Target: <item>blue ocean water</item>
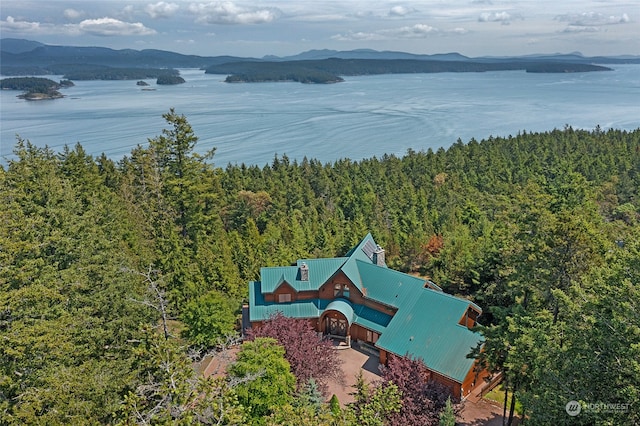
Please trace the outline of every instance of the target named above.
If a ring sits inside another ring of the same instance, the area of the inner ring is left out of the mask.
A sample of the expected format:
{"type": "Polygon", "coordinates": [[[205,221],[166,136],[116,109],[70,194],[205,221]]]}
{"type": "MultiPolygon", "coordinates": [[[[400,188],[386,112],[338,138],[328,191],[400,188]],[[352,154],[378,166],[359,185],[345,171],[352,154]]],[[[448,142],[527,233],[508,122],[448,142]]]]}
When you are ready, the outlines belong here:
{"type": "Polygon", "coordinates": [[[57,151],[80,142],[88,153],[95,155],[105,154],[118,161],[138,145],[147,145],[148,139],[159,135],[166,124],[161,115],[173,108],[187,117],[199,139],[197,151],[204,152],[216,147],[215,165],[223,167],[229,164],[265,165],[284,153],[291,159],[314,158],[326,163],[345,158],[356,160],[387,154],[404,155],[409,148],[417,151],[450,146],[455,141],[514,135],[523,131],[545,131],[570,125],[576,128],[592,129],[596,127],[632,130],[640,127],[640,65],[613,65],[614,71],[570,74],[533,74],[517,71],[474,73],[411,74],[347,77],[343,83],[327,85],[305,85],[298,83],[223,83],[224,76],[204,74],[202,70],[180,70],[187,83],[175,86],[156,86],[154,80],[148,80],[150,90],[143,90],[133,81],[76,81],[76,86],[62,91],[66,97],[58,100],[31,102],[18,99],[14,91],[0,91],[0,164],[11,158],[17,135],[39,146],[48,146],[57,151]]]}

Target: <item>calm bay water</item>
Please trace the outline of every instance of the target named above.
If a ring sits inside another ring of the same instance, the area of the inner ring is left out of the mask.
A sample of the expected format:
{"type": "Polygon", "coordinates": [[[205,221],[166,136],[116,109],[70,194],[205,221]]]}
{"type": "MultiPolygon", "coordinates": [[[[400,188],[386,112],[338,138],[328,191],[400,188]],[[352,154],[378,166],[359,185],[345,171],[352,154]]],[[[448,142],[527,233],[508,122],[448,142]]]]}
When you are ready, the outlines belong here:
{"type": "Polygon", "coordinates": [[[116,161],[128,154],[134,146],[147,144],[148,139],[160,134],[166,124],[162,116],[172,107],[187,117],[199,139],[197,149],[202,153],[216,147],[215,164],[224,167],[227,163],[264,165],[283,153],[291,159],[314,158],[327,163],[344,157],[356,160],[389,154],[404,155],[408,149],[419,150],[446,148],[460,138],[464,143],[473,138],[479,140],[492,136],[515,135],[522,131],[545,131],[570,125],[576,128],[592,129],[596,127],[632,130],[640,127],[640,65],[613,65],[614,71],[572,74],[528,74],[520,71],[477,73],[415,74],[347,77],[345,82],[331,85],[306,85],[295,83],[226,84],[223,76],[205,74],[199,70],[181,70],[188,83],[175,86],[157,86],[149,79],[151,91],[144,91],[132,81],[77,81],[75,87],[63,90],[65,98],[51,101],[29,102],[16,98],[17,92],[0,90],[0,164],[11,158],[17,134],[38,146],[47,145],[56,151],[79,142],[92,155],[105,153],[116,161]]]}

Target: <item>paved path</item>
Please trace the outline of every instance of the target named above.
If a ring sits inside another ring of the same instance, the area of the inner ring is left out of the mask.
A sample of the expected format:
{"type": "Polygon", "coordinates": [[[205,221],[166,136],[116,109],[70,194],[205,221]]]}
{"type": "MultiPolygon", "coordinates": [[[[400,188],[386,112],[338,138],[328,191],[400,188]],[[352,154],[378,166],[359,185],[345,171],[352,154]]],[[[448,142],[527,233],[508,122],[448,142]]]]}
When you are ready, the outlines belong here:
{"type": "Polygon", "coordinates": [[[378,368],[378,357],[360,351],[353,348],[349,349],[339,349],[339,356],[343,363],[342,368],[344,375],[344,383],[339,383],[332,381],[328,382],[329,390],[329,397],[335,393],[342,406],[354,401],[353,396],[349,394],[355,391],[353,386],[356,382],[357,373],[362,369],[363,373],[363,377],[368,383],[381,379],[378,368]]]}

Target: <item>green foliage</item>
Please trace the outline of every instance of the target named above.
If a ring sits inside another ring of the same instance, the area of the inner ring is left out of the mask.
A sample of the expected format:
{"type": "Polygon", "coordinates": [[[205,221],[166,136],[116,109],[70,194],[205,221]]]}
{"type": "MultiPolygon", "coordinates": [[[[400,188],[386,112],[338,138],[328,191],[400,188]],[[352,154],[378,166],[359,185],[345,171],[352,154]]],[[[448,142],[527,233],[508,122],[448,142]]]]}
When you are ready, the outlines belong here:
{"type": "Polygon", "coordinates": [[[526,70],[530,72],[584,72],[609,70],[609,68],[588,64],[544,62],[529,63],[509,61],[495,62],[449,61],[433,61],[402,59],[387,60],[383,59],[350,59],[331,58],[319,60],[285,61],[276,62],[252,61],[228,62],[208,67],[206,73],[217,74],[233,74],[225,80],[229,82],[297,81],[304,83],[330,83],[342,81],[341,75],[361,75],[407,73],[462,72],[479,72],[501,70],[526,70]]]}
{"type": "Polygon", "coordinates": [[[164,74],[162,74],[157,77],[156,84],[161,85],[173,85],[185,83],[184,79],[178,75],[164,74]]]}
{"type": "Polygon", "coordinates": [[[243,344],[235,362],[229,366],[228,372],[231,377],[241,381],[236,390],[239,400],[243,406],[247,407],[252,424],[264,424],[266,418],[279,407],[291,403],[295,389],[295,377],[290,371],[289,364],[284,357],[284,348],[278,345],[275,339],[269,338],[257,338],[253,341],[243,344]],[[250,376],[251,380],[243,381],[250,376]]]}
{"type": "Polygon", "coordinates": [[[287,404],[276,408],[275,412],[266,420],[266,425],[271,426],[348,426],[355,425],[353,419],[346,417],[336,417],[327,412],[322,412],[318,413],[314,408],[306,405],[295,405],[287,404]]]}
{"type": "Polygon", "coordinates": [[[0,424],[66,423],[72,419],[82,419],[87,423],[104,423],[118,406],[122,392],[128,386],[133,365],[128,342],[138,337],[140,325],[152,321],[149,311],[134,301],[143,293],[143,285],[137,278],[123,272],[123,268],[133,267],[138,258],[135,243],[126,237],[130,229],[135,228],[127,211],[116,201],[117,195],[106,188],[96,191],[101,185],[96,169],[67,161],[70,157],[84,158],[80,151],[69,151],[64,158],[55,157],[48,149],[41,149],[19,140],[16,150],[17,160],[11,162],[7,171],[0,170],[0,213],[4,226],[0,230],[0,313],[0,393],[1,397],[0,424]]]}
{"type": "Polygon", "coordinates": [[[195,346],[213,347],[226,337],[236,333],[236,322],[237,318],[235,313],[236,307],[230,304],[228,299],[221,293],[215,290],[212,290],[204,295],[188,302],[184,308],[181,317],[187,327],[182,334],[195,346]]]}
{"type": "Polygon", "coordinates": [[[335,416],[339,416],[342,410],[338,398],[335,394],[333,394],[329,402],[329,408],[331,413],[335,416]]]}
{"type": "Polygon", "coordinates": [[[13,77],[11,78],[7,78],[0,80],[0,89],[11,90],[20,90],[34,92],[46,93],[52,90],[60,89],[60,84],[50,79],[33,77],[13,77]]]}
{"type": "Polygon", "coordinates": [[[152,68],[111,67],[90,65],[84,66],[76,64],[70,65],[59,65],[52,67],[57,74],[64,74],[65,79],[74,80],[137,80],[155,78],[159,79],[164,78],[170,79],[175,78],[181,79],[177,70],[172,70],[152,68]]]}
{"type": "Polygon", "coordinates": [[[139,384],[133,391],[129,391],[125,397],[122,405],[116,415],[121,425],[138,424],[157,424],[190,425],[195,423],[206,424],[241,424],[246,420],[244,410],[240,404],[234,390],[223,377],[199,377],[193,366],[193,362],[185,355],[185,348],[172,339],[167,339],[148,329],[143,340],[135,350],[137,379],[139,384]]]}
{"type": "MultiPolygon", "coordinates": [[[[239,165],[215,168],[211,156],[197,154],[197,138],[185,117],[171,110],[164,116],[169,128],[117,163],[103,156],[94,160],[79,144],[56,153],[18,139],[14,156],[0,175],[0,424],[65,424],[80,419],[89,425],[136,421],[133,407],[149,409],[160,395],[139,393],[149,377],[166,383],[162,362],[172,362],[182,381],[171,400],[179,407],[187,404],[189,391],[215,396],[237,420],[246,415],[239,404],[250,406],[251,422],[259,422],[257,413],[300,419],[314,410],[321,425],[326,412],[295,401],[289,367],[282,362],[281,348],[265,344],[249,362],[241,363],[252,376],[268,369],[255,383],[202,382],[195,380],[183,347],[172,340],[156,343],[145,330],[158,328],[162,313],[144,306],[148,299],[146,277],[128,271],[161,270],[158,288],[167,295],[167,318],[184,320],[189,344],[208,345],[231,329],[250,281],[258,278],[260,266],[286,265],[299,258],[342,255],[369,230],[385,249],[388,266],[430,277],[448,291],[469,297],[483,307],[482,328],[486,341],[481,359],[491,370],[504,372],[508,394],[516,396],[533,423],[565,423],[564,405],[570,398],[589,404],[638,401],[638,333],[638,223],[640,207],[640,131],[579,131],[572,128],[455,144],[451,148],[355,161],[344,159],[327,165],[311,158],[296,162],[283,155],[264,167],[239,165]]],[[[634,405],[625,413],[585,413],[575,421],[582,424],[640,422],[634,405]]],[[[366,407],[374,392],[362,383],[355,399],[366,407]]],[[[345,410],[331,421],[346,422],[355,410],[345,410]]]]}
{"type": "Polygon", "coordinates": [[[444,409],[440,414],[440,418],[439,425],[442,426],[455,426],[456,422],[455,414],[453,408],[450,398],[448,398],[444,409]]]}
{"type": "Polygon", "coordinates": [[[324,407],[324,396],[322,392],[321,392],[315,379],[312,377],[307,381],[306,385],[302,387],[297,396],[298,400],[301,405],[306,405],[310,407],[318,414],[324,407]]]}
{"type": "Polygon", "coordinates": [[[353,407],[356,419],[358,425],[375,426],[383,426],[391,415],[400,411],[402,405],[400,392],[395,384],[388,382],[382,386],[378,386],[369,392],[368,387],[362,387],[358,388],[358,395],[355,402],[352,407],[353,407]]]}

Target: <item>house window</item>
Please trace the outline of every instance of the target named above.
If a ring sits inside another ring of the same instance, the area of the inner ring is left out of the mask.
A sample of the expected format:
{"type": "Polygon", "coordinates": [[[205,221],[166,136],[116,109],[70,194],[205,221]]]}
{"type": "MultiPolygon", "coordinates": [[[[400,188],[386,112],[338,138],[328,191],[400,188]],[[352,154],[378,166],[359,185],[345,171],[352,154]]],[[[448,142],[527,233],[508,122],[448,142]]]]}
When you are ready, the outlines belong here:
{"type": "Polygon", "coordinates": [[[349,285],[347,284],[337,284],[333,286],[333,297],[344,297],[348,299],[349,297],[349,285]]]}
{"type": "Polygon", "coordinates": [[[278,297],[278,302],[280,303],[291,302],[291,294],[287,293],[285,294],[279,294],[278,297]]]}

